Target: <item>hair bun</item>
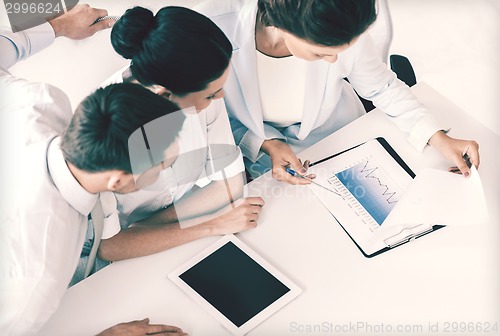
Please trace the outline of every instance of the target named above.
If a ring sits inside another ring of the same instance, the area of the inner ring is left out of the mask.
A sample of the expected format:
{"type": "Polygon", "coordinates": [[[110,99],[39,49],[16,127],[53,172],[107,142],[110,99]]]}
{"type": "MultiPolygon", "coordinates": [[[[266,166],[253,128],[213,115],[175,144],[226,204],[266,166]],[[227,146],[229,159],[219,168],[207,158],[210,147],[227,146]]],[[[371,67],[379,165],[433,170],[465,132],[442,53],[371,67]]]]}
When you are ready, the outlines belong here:
{"type": "Polygon", "coordinates": [[[127,59],[131,59],[136,55],[141,52],[144,40],[146,39],[148,35],[156,25],[156,19],[152,12],[145,8],[138,6],[127,10],[123,16],[116,22],[112,29],[111,36],[111,40],[113,47],[118,54],[127,59]]]}

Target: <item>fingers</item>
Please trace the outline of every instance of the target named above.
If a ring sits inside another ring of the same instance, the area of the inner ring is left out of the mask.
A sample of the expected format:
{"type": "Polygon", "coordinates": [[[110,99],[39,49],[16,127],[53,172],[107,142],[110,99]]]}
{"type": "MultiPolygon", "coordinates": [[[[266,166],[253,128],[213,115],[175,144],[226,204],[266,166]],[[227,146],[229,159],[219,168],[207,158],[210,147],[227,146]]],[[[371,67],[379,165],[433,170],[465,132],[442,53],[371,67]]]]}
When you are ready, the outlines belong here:
{"type": "Polygon", "coordinates": [[[101,9],[95,8],[93,9],[96,16],[97,16],[96,19],[100,17],[104,17],[108,15],[108,11],[104,9],[101,9]]]}
{"type": "Polygon", "coordinates": [[[286,171],[286,166],[280,165],[276,166],[274,166],[272,170],[272,177],[277,180],[280,181],[295,185],[306,185],[312,183],[306,179],[295,176],[293,176],[286,171]]]}
{"type": "Polygon", "coordinates": [[[98,22],[94,24],[91,26],[94,31],[93,33],[95,33],[99,31],[107,29],[112,27],[116,21],[113,19],[109,18],[98,22]]]}
{"type": "Polygon", "coordinates": [[[232,209],[244,206],[257,206],[261,207],[265,205],[265,204],[264,200],[260,197],[248,197],[246,198],[241,198],[235,201],[232,205],[226,206],[227,207],[232,206],[232,209]]]}
{"type": "Polygon", "coordinates": [[[449,169],[449,172],[460,173],[466,177],[470,177],[470,168],[473,164],[477,169],[480,162],[479,147],[478,142],[471,140],[464,140],[452,138],[442,132],[437,132],[429,141],[429,143],[434,146],[444,157],[452,161],[456,166],[449,169]]]}
{"type": "Polygon", "coordinates": [[[286,171],[287,168],[291,168],[298,174],[303,175],[307,173],[307,169],[297,157],[290,146],[282,141],[274,139],[264,141],[264,142],[261,148],[270,156],[272,163],[272,175],[274,179],[292,184],[310,184],[309,180],[294,176],[286,171]]]}
{"type": "Polygon", "coordinates": [[[104,17],[108,15],[108,11],[104,9],[94,8],[86,4],[79,4],[73,8],[64,15],[68,17],[68,20],[77,25],[79,20],[85,20],[90,27],[98,18],[104,17]]]}
{"type": "Polygon", "coordinates": [[[175,327],[176,326],[162,325],[157,324],[155,325],[149,325],[147,328],[146,334],[149,335],[159,334],[174,335],[186,335],[181,328],[175,327]]]}
{"type": "Polygon", "coordinates": [[[247,228],[251,228],[255,227],[260,214],[265,203],[261,197],[250,197],[245,199],[245,201],[241,204],[237,210],[241,214],[237,215],[240,216],[246,224],[247,228]]]}
{"type": "MultiPolygon", "coordinates": [[[[306,185],[312,183],[306,179],[296,176],[294,176],[287,172],[287,168],[288,164],[285,165],[279,164],[272,167],[272,177],[277,180],[280,181],[295,185],[306,185]]],[[[304,171],[305,169],[300,163],[300,171],[304,171]]],[[[295,168],[291,167],[294,171],[299,172],[295,168]]]]}
{"type": "Polygon", "coordinates": [[[479,148],[479,144],[475,141],[469,141],[469,143],[466,148],[463,154],[468,156],[471,164],[472,164],[477,168],[475,169],[479,168],[480,161],[479,148]]]}
{"type": "Polygon", "coordinates": [[[249,197],[245,199],[248,203],[249,204],[261,207],[264,206],[265,202],[264,201],[261,197],[249,197]]]}
{"type": "MultiPolygon", "coordinates": [[[[310,165],[310,160],[306,160],[303,165],[304,169],[307,171],[310,165]]],[[[299,161],[301,161],[300,158],[299,161]]]]}
{"type": "Polygon", "coordinates": [[[470,169],[467,164],[465,160],[462,156],[456,156],[453,160],[461,174],[465,176],[463,177],[469,177],[470,175],[470,169]]]}
{"type": "Polygon", "coordinates": [[[448,171],[457,174],[461,174],[465,176],[466,178],[470,176],[470,167],[472,167],[472,161],[471,163],[467,154],[463,155],[465,156],[455,156],[453,160],[457,165],[448,169],[448,171]]]}
{"type": "MultiPolygon", "coordinates": [[[[466,178],[470,176],[470,168],[473,164],[477,169],[479,165],[479,145],[474,141],[463,141],[463,149],[460,155],[454,155],[452,159],[456,166],[456,167],[460,172],[466,178]]],[[[456,169],[450,169],[451,172],[456,169]]]]}
{"type": "MultiPolygon", "coordinates": [[[[307,171],[309,169],[310,165],[310,160],[306,160],[303,165],[303,166],[306,170],[307,171]]],[[[308,174],[304,176],[308,178],[308,179],[312,179],[316,178],[316,175],[314,174],[308,174]]]]}
{"type": "Polygon", "coordinates": [[[307,170],[300,160],[295,156],[291,157],[290,157],[288,162],[292,169],[294,170],[301,175],[305,175],[307,171],[307,170]]]}

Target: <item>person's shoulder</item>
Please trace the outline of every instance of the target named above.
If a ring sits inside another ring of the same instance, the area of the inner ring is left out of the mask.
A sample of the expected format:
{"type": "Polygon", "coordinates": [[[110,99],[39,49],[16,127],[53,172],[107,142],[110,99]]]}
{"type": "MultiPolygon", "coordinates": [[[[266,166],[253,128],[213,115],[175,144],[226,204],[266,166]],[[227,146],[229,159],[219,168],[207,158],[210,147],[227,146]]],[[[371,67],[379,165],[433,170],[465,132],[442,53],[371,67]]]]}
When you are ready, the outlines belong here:
{"type": "Polygon", "coordinates": [[[67,95],[60,89],[50,84],[38,82],[32,82],[12,76],[0,77],[0,86],[2,86],[5,97],[0,103],[0,109],[12,115],[8,117],[13,128],[19,127],[19,134],[24,134],[22,141],[27,145],[61,134],[69,123],[73,115],[70,101],[67,95]]]}
{"type": "Polygon", "coordinates": [[[16,222],[18,227],[32,225],[34,219],[46,223],[45,219],[53,215],[53,207],[48,205],[53,204],[55,199],[61,196],[51,181],[47,166],[47,149],[51,139],[45,139],[45,141],[39,141],[28,145],[14,144],[17,150],[15,154],[11,153],[7,154],[10,165],[6,170],[6,174],[9,179],[5,192],[9,195],[9,200],[7,200],[7,210],[3,215],[10,220],[16,222]]]}
{"type": "Polygon", "coordinates": [[[19,107],[42,105],[46,106],[51,105],[57,105],[63,107],[62,109],[66,114],[71,115],[71,110],[69,98],[62,90],[50,84],[42,82],[34,82],[7,74],[0,76],[0,84],[4,93],[6,93],[5,98],[2,102],[2,108],[9,109],[19,107]]]}

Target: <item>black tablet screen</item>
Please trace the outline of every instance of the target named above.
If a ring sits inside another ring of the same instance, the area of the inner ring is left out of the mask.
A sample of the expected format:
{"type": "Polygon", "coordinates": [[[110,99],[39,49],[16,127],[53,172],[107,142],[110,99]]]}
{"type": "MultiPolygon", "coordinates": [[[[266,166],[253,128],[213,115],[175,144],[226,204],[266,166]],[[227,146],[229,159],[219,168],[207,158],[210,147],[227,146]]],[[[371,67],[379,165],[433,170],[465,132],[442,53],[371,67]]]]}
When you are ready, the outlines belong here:
{"type": "Polygon", "coordinates": [[[291,290],[230,241],[182,274],[180,278],[233,323],[238,328],[285,294],[291,290]]]}

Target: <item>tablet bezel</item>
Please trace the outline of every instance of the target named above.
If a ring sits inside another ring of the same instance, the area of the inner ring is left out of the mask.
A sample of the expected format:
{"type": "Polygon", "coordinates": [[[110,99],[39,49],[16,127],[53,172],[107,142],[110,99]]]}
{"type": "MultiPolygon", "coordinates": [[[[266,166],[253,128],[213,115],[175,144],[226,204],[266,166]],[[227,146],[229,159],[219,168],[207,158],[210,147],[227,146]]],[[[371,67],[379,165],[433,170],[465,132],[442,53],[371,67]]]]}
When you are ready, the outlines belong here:
{"type": "Polygon", "coordinates": [[[191,298],[232,333],[235,335],[244,335],[282,308],[301,294],[302,290],[286,276],[275,268],[239,239],[232,235],[225,235],[207,248],[196,255],[184,263],[168,274],[168,278],[185,292],[191,298]],[[233,244],[257,263],[278,280],[291,290],[289,291],[250,319],[239,327],[234,324],[191,287],[182,280],[179,276],[229,242],[233,244]]]}

